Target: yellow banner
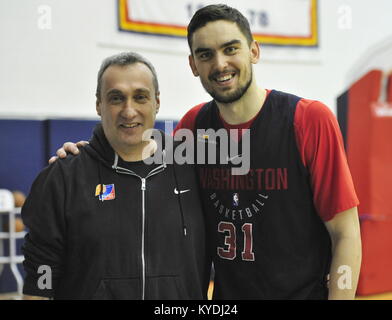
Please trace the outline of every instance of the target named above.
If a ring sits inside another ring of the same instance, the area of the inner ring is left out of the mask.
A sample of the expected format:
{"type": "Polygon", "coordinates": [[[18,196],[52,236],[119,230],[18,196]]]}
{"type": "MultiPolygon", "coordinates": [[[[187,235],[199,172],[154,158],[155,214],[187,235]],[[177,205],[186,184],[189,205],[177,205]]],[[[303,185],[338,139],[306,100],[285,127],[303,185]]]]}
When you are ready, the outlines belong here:
{"type": "MultiPolygon", "coordinates": [[[[239,5],[237,1],[229,0],[224,2],[240,10],[247,18],[250,24],[254,38],[263,45],[284,46],[313,47],[318,46],[318,23],[317,0],[243,0],[239,5]]],[[[186,37],[187,33],[186,27],[193,13],[199,8],[208,4],[219,3],[223,1],[202,1],[194,0],[170,0],[169,2],[157,0],[118,0],[118,16],[119,30],[137,33],[173,37],[186,37]]]]}

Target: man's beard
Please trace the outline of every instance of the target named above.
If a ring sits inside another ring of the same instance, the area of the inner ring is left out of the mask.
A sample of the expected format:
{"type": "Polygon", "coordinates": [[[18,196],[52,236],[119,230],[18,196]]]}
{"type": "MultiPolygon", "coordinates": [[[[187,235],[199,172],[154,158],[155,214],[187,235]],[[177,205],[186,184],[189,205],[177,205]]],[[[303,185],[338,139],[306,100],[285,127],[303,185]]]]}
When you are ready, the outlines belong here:
{"type": "Polygon", "coordinates": [[[204,84],[205,83],[202,83],[204,88],[211,96],[216,102],[227,104],[232,103],[237,101],[246,93],[250,86],[252,81],[252,69],[249,70],[251,70],[251,74],[249,79],[245,85],[236,89],[233,93],[226,95],[217,93],[217,92],[212,89],[207,88],[204,84]]]}

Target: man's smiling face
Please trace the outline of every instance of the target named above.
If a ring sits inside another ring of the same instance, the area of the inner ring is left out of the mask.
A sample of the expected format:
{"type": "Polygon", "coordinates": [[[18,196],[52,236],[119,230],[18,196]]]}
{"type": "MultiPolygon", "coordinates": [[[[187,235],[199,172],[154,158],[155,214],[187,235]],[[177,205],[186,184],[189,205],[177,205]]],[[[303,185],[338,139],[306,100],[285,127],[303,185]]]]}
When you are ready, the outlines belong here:
{"type": "Polygon", "coordinates": [[[202,84],[205,89],[217,102],[226,103],[231,103],[240,99],[246,92],[252,81],[252,63],[257,63],[259,57],[258,44],[254,42],[249,43],[234,21],[219,20],[208,23],[195,31],[192,36],[192,54],[189,58],[190,65],[195,76],[199,76],[202,84]]]}
{"type": "Polygon", "coordinates": [[[155,120],[156,114],[159,108],[159,100],[158,93],[155,92],[152,73],[148,67],[142,63],[135,63],[125,66],[113,65],[107,68],[102,77],[102,87],[100,99],[97,103],[97,113],[101,116],[103,129],[107,138],[113,149],[120,153],[126,154],[133,150],[141,150],[146,143],[142,138],[144,131],[153,128],[155,120]]]}

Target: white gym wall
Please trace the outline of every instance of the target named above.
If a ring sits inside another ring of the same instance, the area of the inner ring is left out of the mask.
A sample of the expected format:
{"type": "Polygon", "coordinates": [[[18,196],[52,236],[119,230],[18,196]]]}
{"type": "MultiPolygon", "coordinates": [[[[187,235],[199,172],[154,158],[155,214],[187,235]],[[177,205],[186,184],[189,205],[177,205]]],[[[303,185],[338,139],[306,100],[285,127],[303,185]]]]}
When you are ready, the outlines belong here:
{"type": "MultiPolygon", "coordinates": [[[[161,110],[158,119],[179,119],[191,106],[210,99],[189,69],[186,52],[154,51],[131,46],[133,34],[125,34],[120,37],[129,36],[130,41],[128,47],[111,47],[105,43],[102,36],[106,30],[117,30],[116,5],[114,0],[0,0],[0,117],[27,118],[65,117],[70,118],[95,118],[95,98],[96,74],[102,59],[109,55],[125,50],[137,51],[152,61],[157,70],[161,88],[161,110]],[[51,29],[39,29],[39,20],[46,5],[51,10],[51,29]]],[[[392,35],[392,0],[320,0],[318,9],[320,45],[317,59],[306,62],[273,59],[268,54],[268,50],[262,51],[262,60],[255,68],[259,85],[266,88],[272,88],[323,101],[335,112],[335,99],[345,89],[347,75],[360,57],[375,44],[392,35]],[[347,14],[352,15],[347,20],[347,14]]],[[[145,41],[163,41],[151,36],[145,36],[145,41]]]]}

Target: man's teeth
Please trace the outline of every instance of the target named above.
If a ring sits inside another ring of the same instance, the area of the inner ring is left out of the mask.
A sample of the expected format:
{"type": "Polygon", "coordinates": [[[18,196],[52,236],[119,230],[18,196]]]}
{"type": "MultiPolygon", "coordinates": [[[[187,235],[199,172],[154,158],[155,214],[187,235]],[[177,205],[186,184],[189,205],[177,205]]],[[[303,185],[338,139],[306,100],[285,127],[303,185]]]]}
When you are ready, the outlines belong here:
{"type": "Polygon", "coordinates": [[[228,74],[230,75],[226,75],[219,77],[218,76],[216,80],[219,82],[222,82],[227,81],[233,78],[234,75],[232,74],[228,74]]]}
{"type": "Polygon", "coordinates": [[[133,128],[139,125],[138,123],[134,124],[122,124],[123,127],[128,128],[133,128]]]}

